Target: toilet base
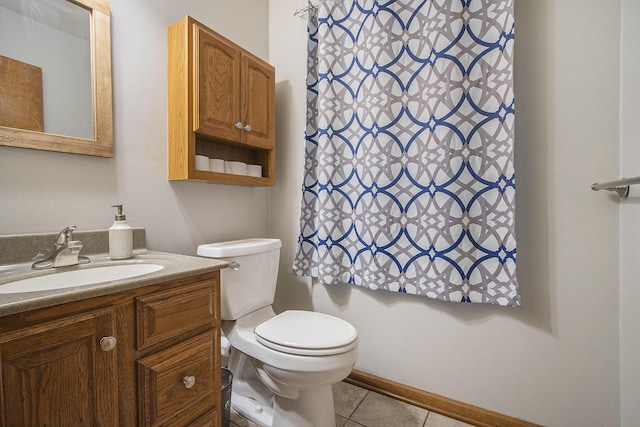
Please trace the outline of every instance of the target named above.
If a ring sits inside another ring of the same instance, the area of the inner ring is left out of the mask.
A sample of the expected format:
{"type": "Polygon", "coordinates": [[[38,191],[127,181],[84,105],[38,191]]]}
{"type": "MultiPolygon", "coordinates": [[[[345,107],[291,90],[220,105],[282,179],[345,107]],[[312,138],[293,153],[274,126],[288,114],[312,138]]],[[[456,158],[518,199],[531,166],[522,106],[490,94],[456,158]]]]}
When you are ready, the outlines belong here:
{"type": "Polygon", "coordinates": [[[271,427],[273,424],[273,410],[271,406],[264,406],[260,404],[254,399],[232,391],[231,406],[236,412],[262,427],[271,427]]]}
{"type": "Polygon", "coordinates": [[[332,389],[331,385],[324,385],[311,389],[301,391],[296,399],[289,399],[275,395],[273,407],[261,405],[256,400],[232,391],[232,408],[237,412],[262,427],[335,427],[335,413],[332,389]]]}
{"type": "Polygon", "coordinates": [[[273,426],[292,427],[335,427],[335,414],[333,394],[331,385],[323,385],[315,388],[301,391],[297,399],[293,400],[287,399],[280,396],[275,396],[274,403],[273,426]]]}
{"type": "Polygon", "coordinates": [[[234,321],[223,322],[223,330],[232,345],[228,366],[234,376],[232,390],[232,408],[245,417],[263,427],[335,427],[335,413],[332,386],[348,376],[357,360],[357,347],[350,348],[344,353],[319,356],[303,356],[276,351],[257,342],[254,332],[255,326],[275,316],[271,307],[265,307],[234,321]]]}

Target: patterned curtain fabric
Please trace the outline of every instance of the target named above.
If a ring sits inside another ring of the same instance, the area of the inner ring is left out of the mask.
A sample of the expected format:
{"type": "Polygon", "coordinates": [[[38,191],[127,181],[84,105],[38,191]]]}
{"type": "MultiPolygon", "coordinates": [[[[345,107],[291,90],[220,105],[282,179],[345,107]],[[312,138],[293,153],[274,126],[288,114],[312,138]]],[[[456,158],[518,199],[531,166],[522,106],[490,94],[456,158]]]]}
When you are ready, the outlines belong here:
{"type": "Polygon", "coordinates": [[[515,264],[516,248],[514,224],[515,192],[513,157],[514,121],[513,66],[514,20],[512,0],[324,0],[310,16],[308,47],[308,100],[304,180],[301,213],[301,232],[293,268],[294,274],[316,277],[323,284],[349,283],[377,290],[403,292],[449,301],[520,306],[515,264]]]}

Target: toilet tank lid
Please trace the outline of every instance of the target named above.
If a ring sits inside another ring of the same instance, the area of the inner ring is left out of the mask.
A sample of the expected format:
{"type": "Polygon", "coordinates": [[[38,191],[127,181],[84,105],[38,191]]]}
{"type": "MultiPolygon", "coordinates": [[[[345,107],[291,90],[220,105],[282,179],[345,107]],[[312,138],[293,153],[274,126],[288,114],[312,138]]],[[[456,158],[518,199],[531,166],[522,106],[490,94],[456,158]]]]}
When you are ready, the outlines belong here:
{"type": "Polygon", "coordinates": [[[258,238],[247,239],[230,241],[198,245],[197,254],[204,257],[217,258],[226,258],[254,254],[279,249],[282,245],[280,239],[258,238]]]}

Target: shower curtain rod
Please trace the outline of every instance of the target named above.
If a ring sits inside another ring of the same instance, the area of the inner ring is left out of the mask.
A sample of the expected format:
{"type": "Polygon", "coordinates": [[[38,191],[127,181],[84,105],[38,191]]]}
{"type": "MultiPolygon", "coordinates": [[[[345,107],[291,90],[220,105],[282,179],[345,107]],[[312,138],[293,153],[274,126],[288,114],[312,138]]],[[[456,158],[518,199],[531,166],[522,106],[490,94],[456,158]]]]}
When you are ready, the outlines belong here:
{"type": "Polygon", "coordinates": [[[306,19],[310,10],[318,7],[318,3],[314,3],[310,1],[309,1],[307,5],[307,6],[300,8],[296,10],[295,11],[293,15],[299,17],[303,19],[306,19]]]}
{"type": "MultiPolygon", "coordinates": [[[[306,7],[299,8],[295,10],[293,15],[299,17],[303,19],[306,19],[310,10],[313,9],[317,8],[319,5],[319,1],[313,1],[309,0],[306,7]]],[[[333,0],[335,4],[341,0],[333,0]]]]}
{"type": "Polygon", "coordinates": [[[630,185],[640,184],[640,175],[639,177],[629,178],[624,178],[616,181],[612,181],[603,183],[595,183],[591,185],[592,190],[597,191],[601,190],[614,191],[621,197],[624,198],[628,197],[630,185]]]}

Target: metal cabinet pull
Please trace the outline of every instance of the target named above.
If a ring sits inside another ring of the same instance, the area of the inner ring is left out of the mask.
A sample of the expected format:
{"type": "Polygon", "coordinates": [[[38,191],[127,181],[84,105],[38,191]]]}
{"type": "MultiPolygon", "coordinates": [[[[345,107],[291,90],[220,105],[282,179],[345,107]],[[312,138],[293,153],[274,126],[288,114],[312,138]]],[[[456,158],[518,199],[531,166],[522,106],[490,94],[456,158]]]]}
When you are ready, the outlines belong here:
{"type": "Polygon", "coordinates": [[[115,337],[111,336],[107,336],[100,339],[100,346],[103,351],[109,351],[113,350],[116,346],[117,345],[117,341],[115,337]]]}
{"type": "Polygon", "coordinates": [[[242,122],[238,122],[235,124],[235,128],[238,129],[242,129],[247,132],[250,132],[252,129],[250,125],[249,124],[245,125],[244,126],[242,122]]]}
{"type": "Polygon", "coordinates": [[[193,387],[195,384],[196,380],[194,376],[184,376],[182,380],[183,385],[184,383],[185,388],[189,389],[193,387]]]}

